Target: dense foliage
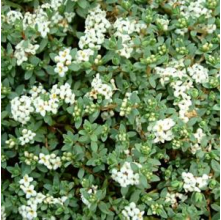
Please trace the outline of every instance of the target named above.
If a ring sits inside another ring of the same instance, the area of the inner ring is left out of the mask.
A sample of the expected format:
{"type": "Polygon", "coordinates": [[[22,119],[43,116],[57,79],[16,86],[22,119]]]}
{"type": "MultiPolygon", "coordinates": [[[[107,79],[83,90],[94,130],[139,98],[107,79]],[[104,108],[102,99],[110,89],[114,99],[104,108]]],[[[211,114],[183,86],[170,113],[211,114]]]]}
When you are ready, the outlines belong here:
{"type": "Polygon", "coordinates": [[[1,218],[15,220],[23,219],[100,220],[149,220],[159,219],[180,220],[219,220],[219,52],[219,2],[215,0],[107,0],[103,1],[83,0],[17,0],[15,1],[2,1],[2,82],[1,86],[2,108],[2,145],[1,154],[2,176],[2,201],[1,218]]]}

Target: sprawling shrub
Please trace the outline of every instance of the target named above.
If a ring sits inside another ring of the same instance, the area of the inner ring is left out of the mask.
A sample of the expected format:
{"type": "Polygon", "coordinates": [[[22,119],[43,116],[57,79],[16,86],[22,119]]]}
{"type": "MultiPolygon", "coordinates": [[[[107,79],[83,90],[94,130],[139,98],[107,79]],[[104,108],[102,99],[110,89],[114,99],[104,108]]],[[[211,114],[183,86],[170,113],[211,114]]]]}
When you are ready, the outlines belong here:
{"type": "Polygon", "coordinates": [[[121,220],[163,219],[174,220],[219,220],[219,42],[219,2],[215,0],[109,0],[102,1],[84,0],[12,0],[2,2],[2,82],[1,86],[2,102],[2,211],[1,218],[14,220],[24,219],[69,220],[121,220]]]}

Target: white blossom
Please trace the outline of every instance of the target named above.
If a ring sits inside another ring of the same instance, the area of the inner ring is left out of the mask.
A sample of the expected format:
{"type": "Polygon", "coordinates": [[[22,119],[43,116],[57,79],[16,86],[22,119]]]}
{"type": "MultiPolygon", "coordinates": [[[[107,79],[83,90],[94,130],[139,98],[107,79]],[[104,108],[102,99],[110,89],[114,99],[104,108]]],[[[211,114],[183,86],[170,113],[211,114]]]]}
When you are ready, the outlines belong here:
{"type": "Polygon", "coordinates": [[[187,192],[201,192],[201,189],[207,186],[209,178],[209,176],[205,174],[204,173],[202,177],[195,177],[192,173],[188,173],[184,172],[183,171],[182,176],[184,183],[183,187],[186,193],[187,192]]]}
{"type": "Polygon", "coordinates": [[[15,97],[15,98],[11,100],[11,112],[14,119],[14,120],[19,122],[23,124],[25,124],[30,120],[30,116],[33,111],[34,113],[34,108],[32,106],[32,101],[30,97],[26,96],[22,96],[19,98],[20,97],[15,97]]]}
{"type": "MultiPolygon", "coordinates": [[[[87,193],[91,196],[91,195],[95,195],[97,192],[97,188],[99,188],[95,185],[92,185],[88,191],[87,189],[87,193]]],[[[83,195],[82,193],[81,195],[81,199],[84,204],[89,208],[90,208],[91,204],[92,206],[91,202],[88,201],[83,195]]]]}
{"type": "Polygon", "coordinates": [[[23,14],[22,16],[21,12],[13,10],[9,10],[11,11],[7,12],[6,16],[6,20],[8,24],[12,24],[16,22],[16,20],[21,20],[23,18],[23,14]]]}
{"type": "Polygon", "coordinates": [[[178,199],[182,202],[184,202],[187,198],[188,197],[183,194],[179,193],[171,193],[167,192],[165,200],[165,202],[170,203],[172,207],[176,207],[178,204],[178,199]]]}
{"type": "Polygon", "coordinates": [[[6,217],[5,206],[1,205],[1,220],[6,220],[6,217]]]}
{"type": "Polygon", "coordinates": [[[30,54],[35,55],[37,50],[39,47],[40,46],[36,44],[36,45],[31,44],[29,41],[25,41],[23,40],[18,44],[16,45],[14,55],[17,60],[17,65],[19,66],[24,62],[28,60],[28,54],[30,54]]]}
{"type": "Polygon", "coordinates": [[[56,154],[46,155],[42,153],[39,154],[39,159],[38,163],[41,164],[42,164],[48,168],[49,170],[53,170],[51,169],[55,170],[61,167],[62,165],[61,159],[60,157],[55,155],[56,154]]]}
{"type": "Polygon", "coordinates": [[[157,121],[155,125],[154,126],[150,126],[149,125],[148,130],[153,132],[155,136],[154,142],[157,143],[162,142],[160,143],[164,143],[166,141],[171,141],[173,138],[173,132],[171,130],[175,123],[172,118],[168,118],[161,120],[157,121]]]}
{"type": "Polygon", "coordinates": [[[30,144],[34,143],[34,138],[36,135],[37,134],[31,131],[32,130],[23,129],[22,131],[22,135],[23,136],[19,137],[19,142],[20,140],[21,145],[24,145],[28,143],[32,143],[30,144]]]}
{"type": "Polygon", "coordinates": [[[132,202],[127,206],[125,206],[123,211],[122,212],[122,213],[125,217],[127,220],[143,220],[144,211],[141,211],[137,208],[135,203],[133,202],[132,202]]]}
{"type": "Polygon", "coordinates": [[[201,143],[202,139],[202,138],[206,136],[204,132],[203,134],[203,130],[200,128],[198,128],[196,132],[195,134],[194,132],[194,137],[196,138],[198,143],[201,143]]]}
{"type": "Polygon", "coordinates": [[[131,34],[132,36],[134,33],[138,33],[138,35],[143,28],[145,30],[147,26],[146,25],[145,23],[138,22],[135,20],[131,18],[117,18],[117,19],[113,25],[113,27],[115,30],[114,36],[122,39],[122,48],[116,51],[122,56],[128,58],[130,58],[132,53],[134,49],[133,48],[134,45],[131,34]]]}
{"type": "MultiPolygon", "coordinates": [[[[113,179],[121,185],[121,187],[127,187],[129,185],[138,185],[140,182],[139,178],[139,173],[134,173],[129,162],[125,162],[121,168],[118,172],[117,169],[115,169],[111,170],[112,175],[111,176],[113,179]]],[[[139,163],[138,165],[140,166],[139,163]]]]}
{"type": "Polygon", "coordinates": [[[113,90],[112,85],[109,85],[105,83],[103,83],[100,77],[100,74],[99,73],[95,75],[97,76],[92,80],[91,84],[92,88],[91,93],[90,91],[89,96],[95,99],[97,99],[97,95],[99,94],[103,96],[104,96],[105,99],[110,101],[113,95],[113,90]]]}
{"type": "Polygon", "coordinates": [[[190,76],[194,79],[196,83],[204,83],[208,82],[209,77],[208,74],[208,69],[207,69],[201,65],[196,63],[192,67],[188,67],[188,72],[190,76]]]}

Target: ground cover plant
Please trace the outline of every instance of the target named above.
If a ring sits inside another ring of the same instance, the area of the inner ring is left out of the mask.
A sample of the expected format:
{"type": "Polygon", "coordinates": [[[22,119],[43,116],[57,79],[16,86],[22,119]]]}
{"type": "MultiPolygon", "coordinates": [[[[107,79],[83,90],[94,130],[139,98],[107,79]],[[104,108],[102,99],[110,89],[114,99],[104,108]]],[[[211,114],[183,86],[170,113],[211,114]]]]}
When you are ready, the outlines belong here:
{"type": "Polygon", "coordinates": [[[159,219],[178,220],[219,220],[219,51],[220,36],[219,27],[219,2],[215,0],[107,0],[103,1],[85,0],[12,0],[2,2],[2,43],[1,47],[2,63],[1,95],[2,117],[2,141],[1,156],[2,174],[1,219],[48,220],[119,220],[155,220],[159,219]]]}

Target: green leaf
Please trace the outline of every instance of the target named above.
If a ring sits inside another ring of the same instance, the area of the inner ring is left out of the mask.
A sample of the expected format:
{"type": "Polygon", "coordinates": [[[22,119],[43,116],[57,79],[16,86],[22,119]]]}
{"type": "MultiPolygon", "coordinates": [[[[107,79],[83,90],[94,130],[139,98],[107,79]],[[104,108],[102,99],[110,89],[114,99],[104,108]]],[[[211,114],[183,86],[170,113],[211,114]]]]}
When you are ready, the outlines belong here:
{"type": "Polygon", "coordinates": [[[211,162],[211,166],[214,171],[219,174],[220,172],[220,165],[217,161],[213,159],[211,162]]]}
{"type": "Polygon", "coordinates": [[[97,141],[97,136],[95,134],[91,134],[93,135],[90,135],[90,139],[95,142],[97,141]]]}
{"type": "Polygon", "coordinates": [[[33,73],[33,71],[26,71],[25,74],[24,78],[26,79],[24,80],[27,80],[31,78],[33,73]]]}
{"type": "Polygon", "coordinates": [[[84,9],[88,7],[88,2],[85,0],[78,0],[77,2],[80,7],[84,9]]]}
{"type": "Polygon", "coordinates": [[[81,179],[83,178],[85,171],[82,167],[80,170],[79,168],[78,174],[78,178],[81,179]]]}
{"type": "Polygon", "coordinates": [[[98,206],[101,211],[102,212],[108,215],[113,215],[114,213],[109,210],[107,204],[102,201],[98,204],[98,206]]]}
{"type": "Polygon", "coordinates": [[[80,64],[72,63],[73,64],[69,65],[69,69],[76,72],[76,71],[80,70],[80,64]]]}
{"type": "Polygon", "coordinates": [[[92,141],[91,143],[91,147],[93,152],[97,152],[98,148],[98,146],[96,142],[92,141]]]}
{"type": "Polygon", "coordinates": [[[140,175],[140,182],[144,188],[147,188],[148,185],[146,177],[144,175],[140,175]]]}

